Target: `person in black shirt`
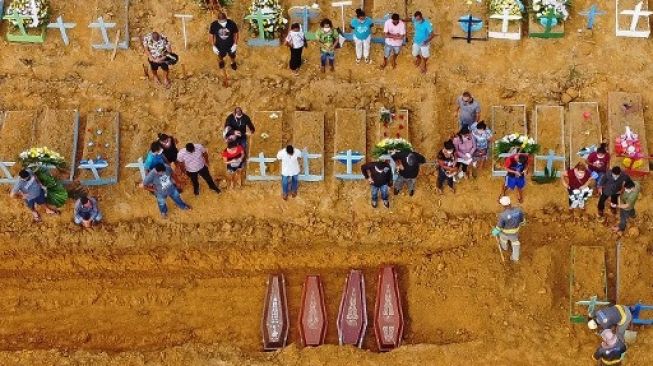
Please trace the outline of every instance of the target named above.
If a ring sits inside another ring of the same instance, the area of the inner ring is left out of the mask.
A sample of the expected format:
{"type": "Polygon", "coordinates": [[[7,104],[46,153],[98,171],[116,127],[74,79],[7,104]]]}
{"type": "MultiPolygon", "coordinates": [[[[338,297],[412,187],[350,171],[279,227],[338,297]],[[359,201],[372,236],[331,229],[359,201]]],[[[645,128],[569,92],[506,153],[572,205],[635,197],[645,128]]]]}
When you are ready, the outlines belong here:
{"type": "Polygon", "coordinates": [[[436,158],[438,166],[438,174],[436,184],[438,194],[443,194],[442,190],[445,180],[453,193],[455,193],[454,180],[455,175],[459,172],[456,166],[456,161],[454,153],[455,151],[455,147],[452,141],[449,140],[444,143],[443,149],[438,153],[436,158]]]}
{"type": "Polygon", "coordinates": [[[210,40],[214,53],[218,54],[219,62],[219,68],[224,70],[225,64],[224,59],[228,54],[231,59],[231,67],[233,70],[237,70],[236,57],[236,52],[239,35],[239,31],[235,22],[227,18],[225,14],[221,12],[218,16],[218,20],[211,23],[209,32],[210,34],[210,40]]]}
{"type": "Polygon", "coordinates": [[[394,194],[398,195],[406,183],[409,195],[409,196],[413,196],[417,177],[419,173],[420,165],[426,162],[425,157],[416,152],[405,151],[394,153],[391,157],[395,162],[398,174],[394,186],[394,194]]]}
{"type": "Polygon", "coordinates": [[[377,161],[365,164],[361,167],[361,171],[365,178],[368,180],[371,187],[371,203],[372,207],[376,208],[378,203],[378,195],[380,191],[383,203],[386,208],[390,208],[389,201],[389,188],[392,184],[393,176],[390,165],[384,161],[377,161]]]}
{"type": "Polygon", "coordinates": [[[249,116],[243,113],[241,107],[236,107],[233,113],[228,116],[225,122],[223,136],[228,141],[236,141],[244,148],[246,155],[248,150],[247,133],[248,128],[251,134],[255,133],[255,128],[249,116]]]}

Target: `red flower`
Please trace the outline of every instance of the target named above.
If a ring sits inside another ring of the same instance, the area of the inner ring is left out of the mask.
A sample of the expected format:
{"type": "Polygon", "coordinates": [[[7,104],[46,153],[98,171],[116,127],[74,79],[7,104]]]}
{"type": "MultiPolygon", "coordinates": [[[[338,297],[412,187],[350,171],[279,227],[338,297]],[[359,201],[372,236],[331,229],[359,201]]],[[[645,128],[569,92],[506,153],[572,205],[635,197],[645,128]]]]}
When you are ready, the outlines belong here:
{"type": "Polygon", "coordinates": [[[400,117],[399,118],[403,120],[404,119],[404,115],[402,114],[398,116],[400,117]]]}
{"type": "Polygon", "coordinates": [[[401,136],[400,133],[397,133],[396,136],[398,138],[402,137],[401,136]]]}
{"type": "Polygon", "coordinates": [[[404,125],[403,124],[399,124],[398,128],[401,130],[402,129],[404,129],[404,125]]]}
{"type": "Polygon", "coordinates": [[[383,135],[385,137],[387,137],[387,132],[384,132],[383,135]]]}

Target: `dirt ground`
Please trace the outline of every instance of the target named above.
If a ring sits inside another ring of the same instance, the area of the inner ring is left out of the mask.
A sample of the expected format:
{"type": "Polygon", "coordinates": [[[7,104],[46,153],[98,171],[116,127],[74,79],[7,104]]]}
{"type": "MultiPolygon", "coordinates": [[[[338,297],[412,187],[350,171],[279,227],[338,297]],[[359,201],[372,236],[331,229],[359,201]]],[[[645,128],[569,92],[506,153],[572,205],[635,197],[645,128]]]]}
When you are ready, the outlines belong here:
{"type": "MultiPolygon", "coordinates": [[[[93,35],[86,25],[98,15],[95,2],[52,0],[53,14],[75,23],[69,47],[63,47],[56,31],[50,31],[45,45],[0,44],[0,110],[15,111],[53,109],[79,109],[83,129],[90,113],[98,109],[121,112],[121,166],[142,155],[157,132],[170,132],[182,142],[195,141],[210,147],[213,174],[223,176],[217,152],[222,149],[221,127],[227,114],[238,104],[251,116],[256,111],[283,111],[283,142],[292,141],[292,117],[295,110],[325,112],[325,182],[301,184],[299,197],[284,203],[276,183],[247,183],[243,189],[216,195],[184,196],[195,209],[185,214],[172,207],[170,220],[160,220],[154,200],[137,186],[138,172],[121,167],[119,184],[88,189],[99,198],[106,223],[90,233],[72,225],[70,202],[61,217],[48,217],[38,226],[32,226],[20,200],[0,199],[0,365],[471,365],[587,365],[599,339],[583,326],[570,324],[569,274],[571,245],[605,247],[609,298],[615,298],[615,238],[609,230],[614,218],[603,226],[594,219],[596,199],[591,200],[587,213],[572,215],[566,211],[566,192],[558,183],[542,186],[529,185],[524,193],[528,224],[522,235],[522,259],[517,265],[501,263],[490,229],[496,219],[501,179],[491,178],[487,168],[473,181],[462,182],[456,195],[436,196],[432,168],[425,168],[415,196],[392,197],[392,209],[371,209],[365,183],[334,181],[330,155],[334,150],[335,108],[367,109],[367,152],[377,140],[378,112],[382,106],[409,109],[411,143],[431,160],[456,123],[454,98],[469,89],[482,104],[484,118],[489,119],[490,105],[526,104],[529,115],[536,104],[556,104],[571,99],[598,102],[605,136],[608,91],[640,92],[643,96],[645,121],[653,121],[653,112],[648,106],[653,94],[647,86],[653,71],[646,63],[653,55],[648,40],[614,37],[614,3],[604,3],[594,32],[582,30],[585,19],[576,14],[592,3],[588,0],[576,0],[563,40],[479,41],[471,44],[450,38],[455,19],[465,13],[464,1],[408,0],[408,12],[420,9],[433,20],[438,33],[428,74],[419,75],[404,48],[397,69],[378,70],[382,47],[373,45],[373,65],[356,65],[351,44],[338,51],[335,73],[319,74],[317,46],[311,45],[304,54],[308,61],[297,78],[285,67],[289,56],[286,48],[247,48],[243,39],[238,48],[240,65],[229,88],[223,88],[206,34],[211,17],[189,0],[132,0],[129,15],[132,38],[153,29],[168,35],[181,61],[172,71],[173,85],[169,90],[155,87],[143,77],[144,58],[136,42],[110,62],[110,52],[91,50],[93,35]],[[337,346],[335,320],[343,284],[349,268],[362,268],[367,279],[368,307],[373,305],[378,266],[389,263],[398,266],[407,324],[402,348],[379,355],[369,328],[363,350],[337,346]],[[267,274],[279,271],[286,273],[291,324],[290,346],[278,353],[261,353],[260,319],[267,274]],[[329,321],[327,345],[313,350],[299,347],[296,324],[303,276],[316,273],[323,277],[329,321]],[[189,48],[184,51],[180,23],[174,13],[194,14],[189,26],[189,48]]],[[[621,303],[653,302],[652,200],[645,180],[636,218],[624,239],[622,277],[619,294],[621,303]]],[[[643,328],[628,352],[627,365],[652,365],[653,330],[643,328]]],[[[249,3],[236,0],[228,14],[241,20],[249,3]]],[[[320,6],[332,15],[329,1],[321,0],[320,6]]],[[[372,1],[366,1],[369,12],[376,8],[372,1]]]]}

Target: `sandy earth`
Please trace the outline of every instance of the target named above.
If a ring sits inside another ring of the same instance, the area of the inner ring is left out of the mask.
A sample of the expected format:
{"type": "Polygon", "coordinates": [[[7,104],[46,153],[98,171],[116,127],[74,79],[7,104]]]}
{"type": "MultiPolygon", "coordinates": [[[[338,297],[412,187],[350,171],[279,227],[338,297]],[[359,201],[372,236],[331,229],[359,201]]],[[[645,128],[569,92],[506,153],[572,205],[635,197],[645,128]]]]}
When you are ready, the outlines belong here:
{"type": "MultiPolygon", "coordinates": [[[[583,326],[569,324],[569,262],[571,245],[605,247],[610,298],[614,298],[615,237],[594,219],[595,199],[585,214],[572,216],[566,212],[566,194],[560,185],[528,186],[524,206],[530,220],[522,239],[523,260],[517,265],[502,266],[489,231],[498,211],[496,200],[502,182],[485,171],[473,182],[463,182],[457,195],[436,196],[432,170],[426,169],[415,196],[393,198],[391,210],[369,208],[366,184],[336,182],[327,156],[325,183],[302,185],[298,199],[282,202],[277,184],[249,183],[240,191],[186,198],[196,209],[190,214],[173,209],[169,221],[159,220],[154,199],[134,186],[138,178],[135,170],[122,169],[118,185],[88,189],[99,198],[107,222],[93,232],[84,232],[71,224],[71,203],[62,217],[48,218],[38,227],[31,226],[21,202],[0,197],[0,364],[113,365],[412,365],[416,364],[589,365],[591,354],[600,341],[583,326]],[[407,323],[403,348],[387,354],[377,354],[370,328],[362,351],[336,346],[335,316],[348,268],[363,268],[368,286],[368,304],[373,304],[377,267],[388,262],[398,265],[407,323]],[[261,353],[259,324],[267,273],[282,271],[287,275],[292,325],[289,347],[277,353],[261,353]],[[303,276],[314,272],[323,275],[329,315],[328,346],[312,349],[299,348],[296,323],[303,276]]],[[[454,19],[464,12],[463,2],[408,1],[408,11],[423,10],[442,35],[434,41],[431,68],[426,76],[418,75],[404,49],[397,69],[380,72],[373,66],[354,65],[351,44],[338,52],[336,74],[319,75],[317,46],[310,47],[301,77],[293,77],[286,68],[287,49],[249,49],[242,42],[239,49],[240,67],[230,88],[223,89],[205,36],[211,16],[198,10],[192,1],[133,1],[129,16],[132,37],[154,28],[169,36],[182,61],[173,71],[172,89],[156,88],[142,77],[143,58],[135,43],[110,62],[108,52],[90,50],[92,35],[85,25],[98,14],[94,2],[53,1],[53,13],[79,25],[70,32],[71,45],[65,49],[53,30],[42,47],[2,43],[0,110],[39,110],[41,119],[44,109],[79,109],[84,127],[90,112],[99,108],[121,112],[121,165],[140,156],[158,131],[171,132],[183,143],[191,140],[209,145],[215,163],[223,119],[236,104],[248,111],[283,110],[283,141],[292,141],[292,116],[296,110],[325,112],[325,153],[334,152],[335,108],[367,109],[367,151],[376,141],[379,108],[384,105],[410,109],[411,142],[431,160],[454,126],[454,99],[463,89],[470,89],[482,103],[484,119],[491,105],[526,104],[530,114],[535,104],[558,104],[569,87],[580,94],[576,101],[598,101],[605,134],[608,91],[642,92],[645,104],[653,100],[648,84],[653,72],[646,64],[653,55],[646,40],[617,39],[614,35],[614,3],[608,2],[594,32],[577,32],[585,21],[575,13],[591,3],[578,0],[564,39],[477,42],[470,45],[450,39],[454,19]],[[196,17],[189,23],[190,46],[184,51],[180,24],[173,13],[190,13],[196,17]]],[[[651,242],[651,202],[645,180],[638,218],[624,239],[622,302],[653,301],[653,246],[651,242]]],[[[651,365],[652,330],[643,330],[628,352],[628,365],[651,365]]],[[[248,4],[238,2],[229,10],[232,18],[241,18],[248,4]]],[[[375,65],[380,61],[381,47],[372,46],[375,65]]],[[[214,175],[222,176],[223,166],[211,165],[214,175]]],[[[653,120],[653,112],[646,107],[645,120],[653,120]]]]}

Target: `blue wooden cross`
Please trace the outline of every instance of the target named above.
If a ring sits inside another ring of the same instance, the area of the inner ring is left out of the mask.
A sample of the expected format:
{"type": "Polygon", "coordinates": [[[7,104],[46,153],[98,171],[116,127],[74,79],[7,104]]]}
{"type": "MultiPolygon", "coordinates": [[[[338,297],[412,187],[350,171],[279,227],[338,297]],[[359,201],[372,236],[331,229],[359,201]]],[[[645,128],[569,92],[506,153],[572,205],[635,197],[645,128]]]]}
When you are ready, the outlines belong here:
{"type": "Polygon", "coordinates": [[[261,11],[261,9],[257,9],[256,11],[251,14],[244,17],[245,20],[252,20],[256,21],[257,26],[258,30],[258,36],[256,39],[252,39],[248,40],[248,45],[255,47],[272,46],[280,46],[279,38],[271,39],[269,40],[265,38],[265,27],[264,20],[273,20],[276,16],[272,14],[266,14],[261,11]]]}
{"type": "Polygon", "coordinates": [[[257,157],[250,157],[249,160],[250,162],[259,163],[259,167],[260,175],[252,175],[248,174],[247,177],[248,180],[257,181],[272,181],[279,180],[282,178],[279,176],[273,176],[267,175],[267,168],[266,164],[275,162],[278,160],[275,158],[269,158],[265,157],[264,153],[260,152],[257,157]]]}
{"type": "Polygon", "coordinates": [[[633,318],[632,323],[636,325],[653,325],[653,319],[641,319],[641,311],[653,311],[653,306],[649,305],[645,305],[639,302],[635,305],[630,307],[631,312],[633,318]]]}
{"type": "MultiPolygon", "coordinates": [[[[479,24],[482,29],[483,23],[481,19],[473,17],[471,13],[467,15],[462,17],[458,21],[466,32],[466,37],[464,37],[467,41],[467,43],[471,43],[472,39],[472,33],[479,30],[479,24]]],[[[461,38],[459,37],[453,37],[456,38],[461,38]]]]}
{"type": "Polygon", "coordinates": [[[69,37],[68,37],[66,29],[70,29],[76,27],[76,23],[64,23],[63,20],[62,16],[59,16],[56,21],[57,22],[49,23],[46,28],[53,29],[59,29],[62,39],[65,45],[69,45],[69,37]]]}
{"type": "Polygon", "coordinates": [[[0,184],[14,184],[18,179],[12,175],[11,171],[8,169],[16,164],[15,162],[0,162],[0,170],[3,174],[3,176],[0,180],[0,184]]]}
{"type": "MultiPolygon", "coordinates": [[[[546,160],[546,167],[549,173],[553,171],[553,166],[556,161],[560,161],[565,162],[566,158],[563,156],[556,156],[554,151],[550,148],[547,155],[536,155],[535,160],[546,160]]],[[[534,170],[533,176],[544,176],[544,171],[534,170]]],[[[558,177],[562,175],[560,171],[556,173],[558,177]]]]}
{"type": "Polygon", "coordinates": [[[106,23],[101,15],[95,23],[90,23],[88,27],[91,28],[95,28],[99,29],[102,37],[103,43],[101,44],[93,44],[92,47],[96,49],[112,49],[114,48],[109,39],[108,33],[108,29],[116,27],[116,23],[106,23]]]}
{"type": "Polygon", "coordinates": [[[346,174],[336,174],[335,177],[342,180],[360,180],[365,178],[362,174],[353,174],[353,167],[354,163],[358,163],[364,159],[364,155],[354,155],[351,149],[346,151],[345,155],[337,154],[331,159],[338,161],[345,160],[346,164],[346,174]]]}
{"type": "Polygon", "coordinates": [[[324,170],[323,172],[324,165],[322,166],[322,170],[321,174],[317,175],[310,175],[309,159],[318,159],[322,158],[322,154],[310,154],[307,148],[302,149],[303,167],[304,173],[299,175],[299,181],[307,181],[311,182],[322,181],[324,178],[324,170]]]}
{"type": "Polygon", "coordinates": [[[317,40],[315,33],[310,31],[310,21],[315,19],[320,15],[318,10],[305,5],[300,7],[293,7],[289,9],[289,14],[291,18],[301,19],[302,25],[302,30],[304,33],[306,40],[313,41],[317,40]]]}
{"type": "Polygon", "coordinates": [[[544,32],[536,32],[532,31],[529,35],[530,37],[541,38],[562,38],[565,34],[562,32],[554,32],[553,28],[561,22],[556,15],[554,10],[550,9],[544,17],[536,18],[544,28],[544,32]]]}
{"type": "Polygon", "coordinates": [[[90,159],[85,161],[81,161],[78,169],[90,170],[93,176],[93,179],[83,180],[80,183],[84,185],[94,186],[101,185],[113,184],[117,183],[117,177],[105,178],[100,177],[99,170],[106,168],[109,166],[106,160],[95,161],[90,159]]]}
{"type": "Polygon", "coordinates": [[[593,5],[587,10],[579,13],[579,14],[588,18],[587,23],[587,29],[593,29],[593,28],[596,18],[597,15],[603,15],[606,13],[605,12],[598,10],[597,5],[593,5]]]}

